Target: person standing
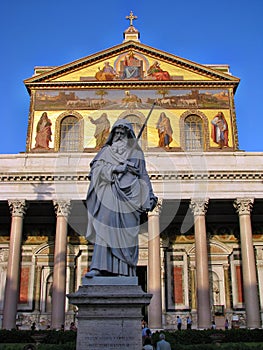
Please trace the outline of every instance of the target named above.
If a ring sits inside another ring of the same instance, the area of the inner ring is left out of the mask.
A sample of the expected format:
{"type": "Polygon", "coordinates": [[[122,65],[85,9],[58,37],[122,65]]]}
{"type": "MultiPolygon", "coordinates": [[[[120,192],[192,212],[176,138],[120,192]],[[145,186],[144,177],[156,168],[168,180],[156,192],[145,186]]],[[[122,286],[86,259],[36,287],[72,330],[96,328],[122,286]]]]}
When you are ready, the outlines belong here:
{"type": "Polygon", "coordinates": [[[190,317],[188,315],[186,320],[187,326],[187,330],[191,330],[192,325],[192,321],[190,317]]]}
{"type": "Polygon", "coordinates": [[[91,170],[89,175],[90,183],[86,199],[88,220],[87,231],[86,236],[89,242],[94,243],[94,248],[90,270],[85,276],[89,278],[102,275],[111,276],[136,276],[136,268],[138,260],[138,236],[140,228],[140,220],[141,214],[153,210],[157,203],[157,198],[154,194],[146,168],[144,156],[143,152],[137,142],[131,123],[124,119],[120,119],[115,122],[105,145],[98,153],[90,164],[91,170]]]}
{"type": "Polygon", "coordinates": [[[143,348],[141,349],[146,350],[152,350],[154,349],[151,341],[151,338],[146,338],[144,342],[143,348]]]}
{"type": "Polygon", "coordinates": [[[70,326],[70,330],[73,331],[77,331],[77,328],[74,322],[71,322],[70,326]]]}
{"type": "Polygon", "coordinates": [[[225,319],[225,330],[228,330],[229,326],[229,322],[228,319],[225,319]]]}
{"type": "Polygon", "coordinates": [[[149,326],[145,326],[142,330],[142,340],[143,344],[145,344],[145,340],[148,338],[151,339],[152,333],[150,329],[150,328],[147,327],[149,326]]]}
{"type": "Polygon", "coordinates": [[[182,327],[182,320],[180,316],[177,316],[177,329],[180,331],[182,327]]]}
{"type": "Polygon", "coordinates": [[[157,342],[157,345],[156,350],[171,350],[171,347],[170,343],[165,340],[165,334],[161,333],[159,337],[160,341],[157,342]]]}

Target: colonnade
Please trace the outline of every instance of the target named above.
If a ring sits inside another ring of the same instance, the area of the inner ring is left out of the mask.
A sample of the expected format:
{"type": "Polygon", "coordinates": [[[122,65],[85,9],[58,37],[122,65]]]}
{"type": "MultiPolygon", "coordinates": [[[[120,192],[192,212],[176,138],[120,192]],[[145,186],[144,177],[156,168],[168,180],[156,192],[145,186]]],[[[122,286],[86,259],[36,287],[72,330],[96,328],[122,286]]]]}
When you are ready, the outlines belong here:
{"type": "MultiPolygon", "coordinates": [[[[11,222],[10,241],[6,283],[4,301],[2,329],[12,329],[16,327],[17,306],[19,294],[19,288],[21,256],[21,250],[23,223],[23,219],[26,213],[27,208],[27,204],[25,200],[10,200],[8,203],[11,210],[12,218],[11,222]]],[[[53,201],[55,211],[57,216],[56,227],[55,249],[54,256],[53,285],[52,296],[52,311],[51,328],[59,329],[65,320],[66,283],[66,269],[67,247],[67,218],[70,212],[70,201],[53,201]]],[[[37,294],[36,307],[40,308],[40,290],[36,289],[39,291],[37,294]]],[[[38,276],[39,281],[40,283],[40,276],[38,276]]]]}
{"type": "MultiPolygon", "coordinates": [[[[196,308],[198,317],[198,328],[210,328],[211,322],[211,308],[210,301],[207,241],[205,217],[207,208],[210,200],[191,199],[190,205],[194,218],[195,244],[195,259],[196,271],[194,277],[194,268],[191,272],[192,289],[196,289],[196,296],[192,300],[192,307],[196,308]]],[[[253,198],[237,198],[233,204],[239,216],[243,279],[247,321],[247,328],[260,328],[260,318],[259,301],[257,288],[256,265],[252,236],[251,219],[250,215],[253,205],[253,198]]],[[[25,200],[10,200],[8,203],[12,214],[8,263],[3,314],[3,329],[10,329],[15,328],[16,324],[17,305],[19,289],[23,219],[26,214],[27,204],[25,200]]],[[[58,329],[65,322],[66,278],[67,240],[67,219],[71,208],[70,201],[53,201],[56,217],[56,232],[54,258],[52,304],[52,313],[51,328],[58,329]]],[[[153,294],[152,300],[148,310],[149,324],[152,329],[162,328],[161,262],[160,253],[160,227],[159,223],[163,200],[159,200],[157,207],[152,212],[148,213],[148,292],[153,294]]],[[[226,299],[226,306],[230,308],[230,298],[229,295],[226,299]]],[[[35,303],[39,306],[39,299],[35,303]]],[[[226,288],[230,288],[226,283],[226,288]]],[[[40,297],[40,293],[36,294],[40,297]]]]}

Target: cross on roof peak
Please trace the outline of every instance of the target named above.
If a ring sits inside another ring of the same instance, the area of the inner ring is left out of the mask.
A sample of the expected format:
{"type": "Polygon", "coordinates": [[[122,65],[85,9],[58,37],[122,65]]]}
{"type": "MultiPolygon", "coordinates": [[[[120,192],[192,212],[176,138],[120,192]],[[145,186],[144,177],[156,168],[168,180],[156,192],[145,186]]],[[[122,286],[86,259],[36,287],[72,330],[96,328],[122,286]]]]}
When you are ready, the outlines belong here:
{"type": "Polygon", "coordinates": [[[133,20],[136,20],[137,18],[137,16],[133,15],[133,13],[131,10],[129,16],[126,16],[126,19],[129,20],[130,20],[130,26],[133,26],[133,20]]]}

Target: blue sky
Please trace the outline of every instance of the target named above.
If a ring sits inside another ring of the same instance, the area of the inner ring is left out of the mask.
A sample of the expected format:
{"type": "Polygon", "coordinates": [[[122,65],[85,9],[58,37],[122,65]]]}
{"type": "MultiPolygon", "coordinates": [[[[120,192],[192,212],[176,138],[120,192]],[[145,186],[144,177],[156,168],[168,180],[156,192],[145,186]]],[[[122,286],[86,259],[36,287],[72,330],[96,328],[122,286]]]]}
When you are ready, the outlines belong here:
{"type": "Polygon", "coordinates": [[[190,0],[186,1],[168,0],[159,1],[155,0],[114,0],[110,2],[105,0],[92,1],[88,0],[47,0],[40,2],[29,0],[10,0],[1,2],[0,6],[1,20],[0,24],[1,40],[1,78],[0,83],[2,136],[0,140],[0,154],[7,154],[25,152],[30,100],[23,81],[33,75],[34,66],[59,66],[119,44],[123,41],[123,33],[130,23],[125,18],[132,11],[138,18],[133,25],[140,31],[142,43],[201,64],[229,64],[231,73],[242,80],[235,94],[235,101],[240,150],[263,152],[262,131],[261,126],[263,97],[262,93],[263,71],[263,0],[223,0],[219,1],[205,0],[190,0]]]}

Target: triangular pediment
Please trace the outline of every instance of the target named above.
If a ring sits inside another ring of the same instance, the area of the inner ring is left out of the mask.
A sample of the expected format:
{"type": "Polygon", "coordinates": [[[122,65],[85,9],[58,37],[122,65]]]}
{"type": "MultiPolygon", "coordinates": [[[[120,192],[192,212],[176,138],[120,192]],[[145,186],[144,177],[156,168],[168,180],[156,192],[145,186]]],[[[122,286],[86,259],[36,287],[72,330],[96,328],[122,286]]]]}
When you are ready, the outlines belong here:
{"type": "Polygon", "coordinates": [[[158,84],[172,82],[176,84],[190,82],[225,82],[227,85],[232,84],[235,89],[239,82],[239,79],[231,75],[227,70],[227,66],[220,66],[202,65],[137,42],[128,41],[97,53],[58,67],[41,67],[35,70],[35,75],[24,82],[29,90],[34,86],[39,87],[49,85],[83,86],[98,83],[115,83],[118,85],[121,83],[151,83],[155,82],[158,84]],[[132,62],[129,66],[128,61],[132,62]]]}

